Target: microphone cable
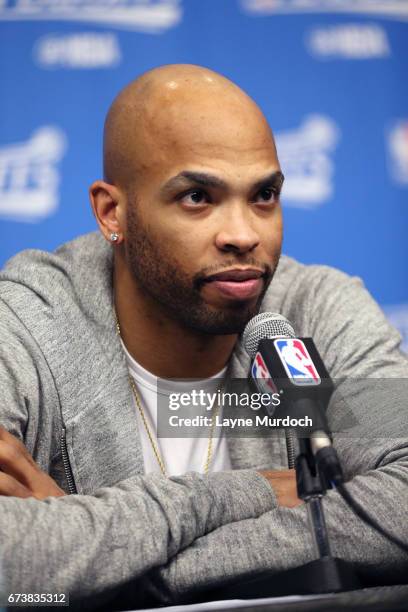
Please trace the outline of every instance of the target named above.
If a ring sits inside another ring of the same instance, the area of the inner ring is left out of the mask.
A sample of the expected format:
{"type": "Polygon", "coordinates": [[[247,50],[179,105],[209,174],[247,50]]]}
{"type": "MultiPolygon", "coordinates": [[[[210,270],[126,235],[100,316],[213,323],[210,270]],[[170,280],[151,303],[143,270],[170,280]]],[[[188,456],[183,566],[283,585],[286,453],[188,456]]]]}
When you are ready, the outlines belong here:
{"type": "Polygon", "coordinates": [[[408,544],[402,541],[399,537],[395,536],[382,527],[379,522],[368,513],[366,511],[354,498],[343,484],[331,482],[333,488],[337,490],[349,507],[363,522],[376,531],[395,545],[408,554],[408,544]]]}

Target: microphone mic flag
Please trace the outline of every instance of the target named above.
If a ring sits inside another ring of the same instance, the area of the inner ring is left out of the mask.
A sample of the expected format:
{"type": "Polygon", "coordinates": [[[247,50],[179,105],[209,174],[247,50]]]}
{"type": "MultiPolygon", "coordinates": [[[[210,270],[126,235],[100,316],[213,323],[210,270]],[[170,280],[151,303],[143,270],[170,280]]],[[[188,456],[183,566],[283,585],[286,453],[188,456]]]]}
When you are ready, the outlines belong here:
{"type": "Polygon", "coordinates": [[[313,423],[306,430],[308,435],[314,431],[322,431],[330,436],[330,432],[325,415],[325,411],[333,391],[333,384],[315,345],[311,338],[297,338],[291,324],[281,315],[273,313],[262,313],[250,320],[243,333],[243,343],[248,354],[253,358],[250,375],[258,389],[263,392],[279,393],[280,403],[277,413],[297,419],[302,419],[307,415],[313,423]]]}
{"type": "Polygon", "coordinates": [[[292,326],[286,318],[277,313],[261,313],[249,321],[244,331],[242,341],[247,352],[252,359],[250,377],[261,392],[279,393],[280,403],[274,416],[289,417],[297,422],[308,417],[308,427],[296,428],[298,437],[308,438],[310,445],[310,450],[323,470],[329,482],[340,483],[343,478],[341,467],[336,452],[331,443],[331,436],[326,417],[326,409],[334,389],[334,385],[313,341],[311,338],[297,338],[292,326]]]}

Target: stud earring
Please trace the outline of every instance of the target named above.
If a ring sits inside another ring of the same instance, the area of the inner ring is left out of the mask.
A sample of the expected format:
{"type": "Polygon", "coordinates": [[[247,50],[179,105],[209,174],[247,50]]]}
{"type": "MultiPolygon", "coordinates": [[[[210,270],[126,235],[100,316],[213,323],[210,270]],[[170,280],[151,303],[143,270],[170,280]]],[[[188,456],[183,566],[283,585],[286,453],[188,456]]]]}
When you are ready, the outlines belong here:
{"type": "Polygon", "coordinates": [[[118,233],[114,232],[113,231],[110,235],[110,238],[111,242],[117,242],[119,237],[118,233]]]}

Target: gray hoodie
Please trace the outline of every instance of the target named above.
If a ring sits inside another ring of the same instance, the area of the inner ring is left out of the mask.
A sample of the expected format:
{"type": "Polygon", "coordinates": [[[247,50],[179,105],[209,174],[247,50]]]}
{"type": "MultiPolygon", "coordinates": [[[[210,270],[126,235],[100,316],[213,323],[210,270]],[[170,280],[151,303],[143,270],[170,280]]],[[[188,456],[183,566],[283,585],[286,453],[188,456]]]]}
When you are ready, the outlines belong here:
{"type": "MultiPolygon", "coordinates": [[[[9,261],[0,276],[0,422],[23,441],[36,461],[71,495],[42,501],[0,497],[0,552],[9,592],[67,592],[73,598],[89,596],[130,580],[138,605],[153,595],[167,604],[192,587],[215,584],[222,578],[265,569],[276,571],[304,563],[314,558],[305,505],[292,509],[278,507],[272,488],[255,470],[287,468],[287,455],[284,434],[274,429],[268,438],[228,438],[233,471],[203,475],[192,473],[168,479],[158,474],[144,475],[142,453],[125,358],[115,331],[112,296],[112,249],[98,233],[90,233],[62,246],[54,254],[33,250],[22,252],[9,261]]],[[[292,322],[299,336],[312,336],[337,387],[327,412],[352,495],[392,533],[408,541],[408,422],[407,397],[408,362],[398,349],[400,338],[359,281],[327,266],[304,266],[283,256],[260,310],[280,312],[292,322]]],[[[355,517],[335,491],[329,491],[325,500],[326,516],[334,554],[384,577],[402,575],[407,568],[407,556],[355,517]]],[[[230,361],[229,376],[246,377],[250,360],[238,342],[230,361]]]]}

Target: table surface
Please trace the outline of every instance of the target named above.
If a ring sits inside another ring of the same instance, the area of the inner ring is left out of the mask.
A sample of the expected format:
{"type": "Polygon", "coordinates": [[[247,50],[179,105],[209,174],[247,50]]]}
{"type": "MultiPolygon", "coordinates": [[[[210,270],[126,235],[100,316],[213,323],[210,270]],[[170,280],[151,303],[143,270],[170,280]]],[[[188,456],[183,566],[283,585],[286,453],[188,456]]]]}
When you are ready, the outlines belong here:
{"type": "Polygon", "coordinates": [[[375,612],[386,611],[390,612],[403,610],[408,611],[408,585],[376,587],[347,592],[321,595],[297,596],[244,600],[231,600],[187,605],[145,609],[144,612],[152,612],[156,610],[172,612],[192,612],[221,610],[226,611],[239,610],[239,612],[249,612],[253,610],[257,612],[306,612],[325,611],[336,612],[344,610],[351,610],[355,612],[375,612]]]}

